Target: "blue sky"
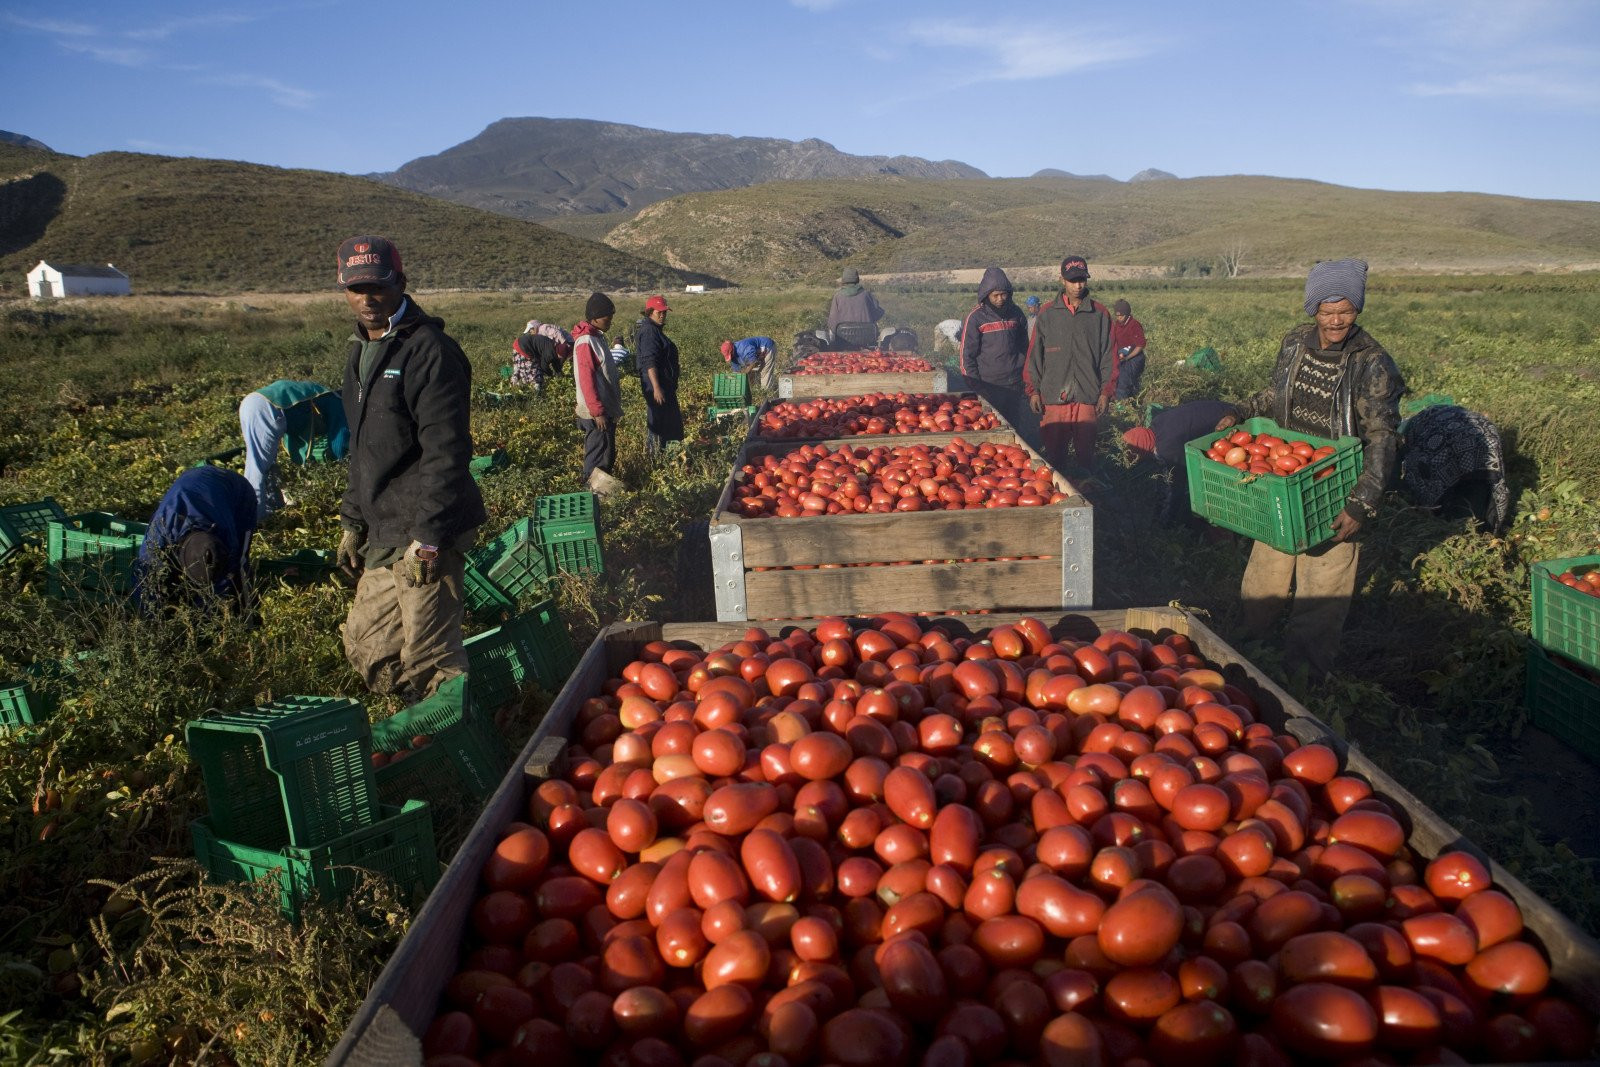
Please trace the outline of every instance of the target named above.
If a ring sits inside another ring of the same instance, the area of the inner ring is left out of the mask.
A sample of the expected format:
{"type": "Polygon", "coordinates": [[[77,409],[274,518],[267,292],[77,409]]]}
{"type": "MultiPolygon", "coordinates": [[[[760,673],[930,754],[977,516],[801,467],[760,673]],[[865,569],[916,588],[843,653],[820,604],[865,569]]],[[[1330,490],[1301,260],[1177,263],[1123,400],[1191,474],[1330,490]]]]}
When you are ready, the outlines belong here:
{"type": "Polygon", "coordinates": [[[121,149],[360,173],[385,170],[469,139],[499,117],[592,118],[671,130],[826,140],[846,152],[960,159],[996,176],[1023,176],[1045,167],[1124,178],[1150,166],[1183,176],[1260,173],[1381,189],[1480,191],[1539,198],[1600,200],[1600,2],[1586,0],[1291,0],[1073,5],[871,0],[726,0],[599,4],[457,0],[453,3],[362,4],[319,0],[32,4],[0,0],[0,50],[8,77],[0,125],[75,155],[121,149]]]}

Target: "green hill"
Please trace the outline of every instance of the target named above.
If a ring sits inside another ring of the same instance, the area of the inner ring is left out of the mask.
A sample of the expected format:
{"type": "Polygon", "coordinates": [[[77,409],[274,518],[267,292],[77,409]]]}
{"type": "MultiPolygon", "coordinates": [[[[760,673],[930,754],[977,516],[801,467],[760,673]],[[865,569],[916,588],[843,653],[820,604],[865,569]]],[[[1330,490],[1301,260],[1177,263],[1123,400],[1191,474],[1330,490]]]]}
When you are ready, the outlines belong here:
{"type": "Polygon", "coordinates": [[[311,170],[291,170],[234,162],[115,153],[78,158],[18,146],[0,145],[0,293],[22,293],[25,273],[39,261],[113,263],[131,276],[136,292],[306,291],[332,286],[334,254],[340,240],[355,233],[376,232],[392,237],[404,252],[410,282],[418,288],[635,289],[682,286],[687,276],[660,263],[531,223],[419,195],[367,179],[311,170]]]}
{"type": "MultiPolygon", "coordinates": [[[[1073,249],[1103,262],[1164,268],[1186,259],[1213,259],[1226,252],[1240,252],[1246,272],[1296,271],[1320,259],[1356,254],[1387,270],[1521,269],[1600,262],[1600,202],[1531,200],[1469,193],[1410,193],[1357,189],[1303,180],[1234,176],[1121,183],[1090,179],[1054,178],[929,181],[891,178],[773,183],[735,190],[687,195],[647,206],[631,219],[619,215],[606,243],[687,270],[711,271],[736,280],[826,280],[846,258],[865,271],[892,272],[971,268],[993,263],[1047,264],[1073,249]]],[[[597,236],[593,218],[584,232],[597,236]]]]}

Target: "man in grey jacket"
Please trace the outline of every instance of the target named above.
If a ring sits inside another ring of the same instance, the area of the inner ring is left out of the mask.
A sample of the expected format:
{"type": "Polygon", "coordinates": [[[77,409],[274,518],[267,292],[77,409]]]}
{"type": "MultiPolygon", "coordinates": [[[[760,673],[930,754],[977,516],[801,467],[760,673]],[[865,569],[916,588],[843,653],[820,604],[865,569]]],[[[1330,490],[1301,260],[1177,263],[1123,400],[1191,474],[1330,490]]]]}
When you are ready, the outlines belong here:
{"type": "Polygon", "coordinates": [[[836,347],[839,342],[835,335],[840,323],[869,323],[874,325],[886,314],[871,292],[861,285],[859,275],[855,268],[845,268],[841,274],[840,287],[833,295],[827,321],[827,329],[836,347]]]}

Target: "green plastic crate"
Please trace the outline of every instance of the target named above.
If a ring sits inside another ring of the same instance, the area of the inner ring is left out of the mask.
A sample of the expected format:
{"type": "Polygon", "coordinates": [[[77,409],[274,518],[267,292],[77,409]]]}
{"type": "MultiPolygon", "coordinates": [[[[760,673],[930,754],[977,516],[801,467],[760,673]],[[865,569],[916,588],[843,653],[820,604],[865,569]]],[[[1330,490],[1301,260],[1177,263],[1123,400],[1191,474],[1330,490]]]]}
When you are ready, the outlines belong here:
{"type": "Polygon", "coordinates": [[[713,409],[721,411],[746,407],[752,403],[748,376],[742,373],[719,373],[714,375],[713,384],[713,409]]]}
{"type": "Polygon", "coordinates": [[[34,680],[42,678],[59,679],[76,672],[80,663],[99,654],[92,650],[86,650],[60,660],[35,663],[26,669],[30,678],[0,685],[0,727],[14,727],[38,725],[54,713],[59,703],[57,695],[52,691],[37,687],[34,680]]]}
{"type": "Polygon", "coordinates": [[[479,480],[487,474],[505,467],[509,465],[509,459],[507,454],[503,449],[497,448],[486,454],[474,456],[469,463],[469,471],[474,480],[479,480]]]}
{"type": "Polygon", "coordinates": [[[487,799],[498,786],[510,762],[511,753],[494,726],[493,719],[470,700],[470,674],[445,681],[432,696],[372,726],[374,751],[389,753],[410,750],[402,761],[377,768],[375,777],[380,797],[384,803],[397,803],[403,799],[443,800],[463,792],[479,800],[487,799]],[[412,737],[426,734],[431,742],[422,748],[410,749],[412,737]]]}
{"type": "Polygon", "coordinates": [[[602,550],[597,535],[581,539],[556,541],[548,543],[540,542],[538,548],[542,553],[545,570],[550,574],[601,574],[604,570],[602,550]]]}
{"type": "Polygon", "coordinates": [[[107,599],[127,595],[132,592],[132,571],[148,528],[146,524],[124,520],[105,512],[91,512],[70,516],[64,522],[51,519],[46,525],[46,539],[48,554],[47,585],[50,595],[66,599],[89,598],[107,599]]]}
{"type": "Polygon", "coordinates": [[[52,497],[43,500],[0,507],[0,562],[4,561],[25,544],[41,544],[45,541],[49,521],[67,523],[68,516],[52,497]]]}
{"type": "Polygon", "coordinates": [[[264,706],[193,720],[185,726],[185,737],[193,759],[200,765],[209,800],[212,826],[227,840],[258,848],[277,849],[288,845],[305,846],[333,839],[371,825],[378,817],[371,756],[371,729],[363,706],[347,698],[294,696],[264,706]]]}
{"type": "Polygon", "coordinates": [[[535,534],[535,520],[530,516],[517,520],[492,541],[469,554],[468,561],[500,591],[515,601],[531,590],[544,587],[552,573],[535,534]]]}
{"type": "Polygon", "coordinates": [[[197,818],[190,825],[196,856],[212,880],[223,882],[251,882],[270,876],[279,884],[281,912],[297,922],[304,904],[314,894],[330,900],[343,899],[355,886],[359,870],[368,870],[386,878],[404,895],[418,905],[439,878],[439,865],[434,843],[431,813],[425,801],[408,801],[401,806],[384,806],[376,822],[320,844],[305,847],[291,846],[275,850],[242,844],[222,837],[212,817],[197,818]]]}
{"type": "Polygon", "coordinates": [[[534,520],[537,540],[545,544],[574,540],[593,539],[597,537],[597,511],[595,494],[588,492],[550,495],[537,498],[535,506],[534,520]]]}
{"type": "Polygon", "coordinates": [[[470,638],[465,642],[470,662],[469,671],[473,697],[480,709],[490,711],[518,698],[525,686],[535,681],[547,692],[556,692],[570,674],[578,658],[565,624],[550,601],[544,601],[500,626],[470,638]]]}
{"type": "Polygon", "coordinates": [[[465,563],[463,575],[465,609],[477,618],[487,621],[503,621],[515,614],[515,600],[504,592],[469,560],[465,563]]]}
{"type": "Polygon", "coordinates": [[[1269,418],[1253,418],[1227,430],[1211,433],[1184,445],[1191,509],[1213,524],[1294,555],[1319,546],[1332,537],[1332,520],[1344,507],[1360,473],[1363,461],[1361,444],[1357,438],[1326,439],[1307,434],[1285,431],[1269,418]],[[1207,458],[1205,452],[1214,441],[1243,428],[1254,434],[1267,432],[1292,440],[1303,440],[1315,447],[1333,445],[1337,451],[1287,476],[1249,474],[1207,458]],[[1326,469],[1334,473],[1318,479],[1326,469]]]}
{"type": "Polygon", "coordinates": [[[1600,599],[1568,587],[1555,580],[1560,575],[1572,570],[1583,573],[1600,567],[1600,554],[1534,563],[1531,577],[1532,637],[1541,647],[1596,670],[1600,670],[1600,599]]]}
{"type": "Polygon", "coordinates": [[[1600,765],[1600,685],[1579,673],[1582,668],[1568,664],[1559,657],[1550,654],[1536,644],[1530,643],[1527,651],[1524,705],[1530,714],[1532,724],[1563,740],[1590,761],[1600,765]]]}

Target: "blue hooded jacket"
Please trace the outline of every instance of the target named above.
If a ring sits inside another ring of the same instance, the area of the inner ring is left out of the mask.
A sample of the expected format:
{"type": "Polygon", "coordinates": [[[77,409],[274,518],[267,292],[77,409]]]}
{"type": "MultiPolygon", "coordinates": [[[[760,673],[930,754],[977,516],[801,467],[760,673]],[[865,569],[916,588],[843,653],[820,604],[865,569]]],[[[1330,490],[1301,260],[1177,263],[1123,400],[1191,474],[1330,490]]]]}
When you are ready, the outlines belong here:
{"type": "Polygon", "coordinates": [[[208,465],[188,469],[181,473],[162,498],[150,520],[149,528],[134,569],[136,598],[145,605],[161,599],[160,589],[146,586],[173,564],[169,555],[188,533],[209,532],[220,541],[226,565],[221,576],[212,587],[218,597],[243,594],[250,541],[257,524],[256,494],[248,480],[233,472],[208,465]]]}

